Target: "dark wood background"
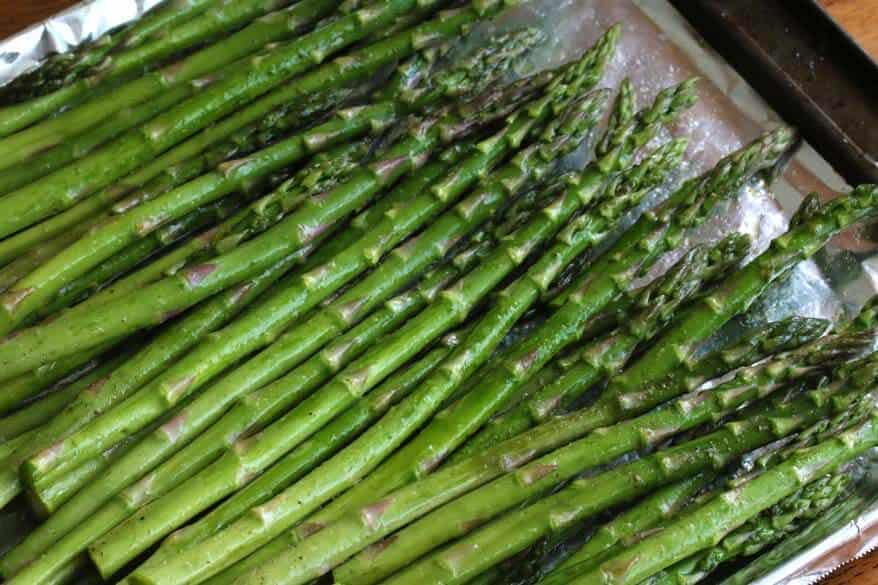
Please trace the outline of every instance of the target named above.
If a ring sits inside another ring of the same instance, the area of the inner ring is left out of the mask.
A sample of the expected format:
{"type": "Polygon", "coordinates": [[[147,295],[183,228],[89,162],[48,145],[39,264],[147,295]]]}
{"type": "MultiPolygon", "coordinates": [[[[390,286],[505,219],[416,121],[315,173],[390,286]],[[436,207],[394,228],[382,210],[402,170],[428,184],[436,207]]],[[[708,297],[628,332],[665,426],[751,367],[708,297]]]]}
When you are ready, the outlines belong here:
{"type": "MultiPolygon", "coordinates": [[[[872,54],[878,58],[878,0],[822,0],[829,10],[872,54]]],[[[1,39],[73,4],[78,0],[0,0],[0,37],[1,39]]],[[[878,585],[878,552],[850,566],[827,581],[825,585],[878,585]]]]}

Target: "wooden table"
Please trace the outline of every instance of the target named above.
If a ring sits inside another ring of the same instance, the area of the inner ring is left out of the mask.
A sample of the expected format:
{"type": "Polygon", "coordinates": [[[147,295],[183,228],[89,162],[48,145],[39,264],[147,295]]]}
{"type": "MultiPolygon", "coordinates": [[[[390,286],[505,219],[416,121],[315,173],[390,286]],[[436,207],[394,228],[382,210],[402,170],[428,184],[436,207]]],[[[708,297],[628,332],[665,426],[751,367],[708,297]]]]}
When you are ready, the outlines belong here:
{"type": "MultiPolygon", "coordinates": [[[[878,59],[878,0],[822,0],[832,14],[849,29],[854,36],[878,59]]],[[[77,0],[4,0],[5,6],[0,7],[0,38],[4,38],[32,23],[36,22],[73,4],[77,0]]],[[[827,581],[825,585],[878,585],[878,552],[854,564],[827,581]]]]}

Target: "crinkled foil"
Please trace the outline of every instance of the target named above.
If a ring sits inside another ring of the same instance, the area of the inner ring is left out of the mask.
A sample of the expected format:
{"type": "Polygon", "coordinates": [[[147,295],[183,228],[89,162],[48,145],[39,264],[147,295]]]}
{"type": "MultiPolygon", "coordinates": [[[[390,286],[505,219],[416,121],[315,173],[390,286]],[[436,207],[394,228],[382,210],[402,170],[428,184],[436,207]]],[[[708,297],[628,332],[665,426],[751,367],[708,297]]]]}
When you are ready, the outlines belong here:
{"type": "MultiPolygon", "coordinates": [[[[525,24],[544,28],[550,41],[536,53],[531,64],[534,69],[566,62],[591,44],[607,26],[621,21],[624,27],[623,41],[604,82],[612,87],[625,77],[631,78],[644,102],[661,88],[695,75],[701,77],[701,101],[683,117],[672,132],[691,138],[685,175],[696,174],[780,121],[778,117],[747,83],[701,40],[680,14],[665,0],[532,0],[484,29],[509,28],[525,24]]],[[[776,320],[794,314],[837,319],[856,310],[878,290],[878,260],[875,243],[857,229],[839,235],[818,257],[797,267],[792,277],[776,287],[745,317],[751,323],[776,320]]],[[[714,242],[734,229],[752,236],[758,252],[785,229],[788,218],[807,192],[817,191],[825,199],[850,188],[813,149],[805,145],[783,177],[768,189],[763,184],[751,184],[737,201],[721,209],[689,242],[714,242]]],[[[65,50],[136,18],[160,0],[89,0],[0,43],[0,85],[36,66],[48,53],[65,50]]],[[[878,546],[878,507],[872,507],[855,518],[842,520],[836,532],[758,580],[758,585],[811,585],[849,560],[859,557],[878,546]]],[[[859,488],[867,501],[876,501],[878,479],[873,471],[859,488]]],[[[0,550],[6,534],[0,529],[0,550]]],[[[13,520],[0,518],[1,525],[13,520]]]]}

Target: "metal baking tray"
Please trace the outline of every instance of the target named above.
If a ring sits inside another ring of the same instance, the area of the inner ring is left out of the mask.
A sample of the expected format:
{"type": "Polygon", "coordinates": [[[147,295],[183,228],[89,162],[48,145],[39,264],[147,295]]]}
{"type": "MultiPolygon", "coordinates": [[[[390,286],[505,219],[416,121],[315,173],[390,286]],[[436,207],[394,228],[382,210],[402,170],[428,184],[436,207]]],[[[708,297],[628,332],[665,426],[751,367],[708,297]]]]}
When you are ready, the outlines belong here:
{"type": "MultiPolygon", "coordinates": [[[[646,95],[695,71],[705,77],[705,106],[682,123],[680,130],[698,135],[691,158],[694,173],[780,117],[801,129],[808,144],[772,194],[752,191],[713,224],[714,233],[701,235],[714,238],[717,226],[745,231],[763,246],[783,228],[790,211],[796,207],[805,191],[813,188],[829,194],[860,182],[878,182],[878,131],[875,89],[878,85],[878,65],[812,0],[793,3],[755,0],[534,0],[506,21],[540,22],[551,33],[552,43],[536,66],[555,64],[590,44],[605,25],[621,20],[634,36],[640,35],[615,62],[607,83],[615,83],[624,75],[632,75],[640,92],[646,95]],[[717,123],[704,123],[703,116],[728,115],[717,123]]],[[[847,236],[835,240],[831,252],[797,270],[790,282],[757,307],[760,318],[780,318],[791,312],[834,318],[878,292],[878,237],[847,236]]],[[[0,43],[0,84],[33,67],[52,52],[62,51],[140,16],[159,0],[87,0],[0,43]]],[[[759,585],[810,585],[848,560],[870,550],[878,540],[878,508],[870,506],[855,518],[840,518],[838,529],[759,580],[759,585]]],[[[22,505],[0,512],[0,553],[33,522],[22,505]]],[[[878,478],[866,483],[871,490],[878,495],[878,478]]]]}
{"type": "Polygon", "coordinates": [[[800,129],[806,139],[851,183],[878,182],[878,70],[878,65],[858,43],[814,0],[801,0],[797,2],[766,2],[762,0],[671,0],[675,6],[701,34],[769,103],[785,119],[800,129]]]}

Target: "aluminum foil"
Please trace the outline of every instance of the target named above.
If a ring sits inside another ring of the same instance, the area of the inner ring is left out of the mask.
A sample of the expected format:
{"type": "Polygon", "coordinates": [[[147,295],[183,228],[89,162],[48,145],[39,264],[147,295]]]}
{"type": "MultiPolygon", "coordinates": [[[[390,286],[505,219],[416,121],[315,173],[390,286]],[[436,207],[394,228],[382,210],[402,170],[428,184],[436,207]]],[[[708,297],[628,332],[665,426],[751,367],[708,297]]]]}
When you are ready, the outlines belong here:
{"type": "MultiPolygon", "coordinates": [[[[613,23],[623,22],[624,34],[620,49],[609,70],[604,84],[615,87],[624,77],[631,77],[644,103],[663,87],[696,75],[702,78],[700,103],[683,117],[672,132],[691,138],[685,175],[696,174],[758,135],[764,129],[780,124],[779,118],[751,87],[708,46],[666,0],[532,0],[486,28],[484,32],[526,24],[544,28],[550,40],[533,58],[532,69],[560,64],[576,56],[613,23]]],[[[875,243],[855,229],[839,235],[815,260],[801,264],[789,279],[768,293],[746,317],[749,322],[772,321],[794,314],[838,319],[856,310],[878,290],[878,256],[875,243]]],[[[805,144],[783,177],[769,188],[759,183],[748,186],[735,203],[723,207],[688,243],[716,241],[732,230],[747,233],[756,243],[757,253],[786,228],[788,218],[807,192],[815,191],[827,199],[850,188],[814,150],[805,144]]],[[[142,15],[161,0],[88,0],[0,43],[0,85],[35,66],[51,52],[61,52],[142,15]]],[[[810,585],[848,561],[878,547],[878,505],[851,519],[843,519],[837,531],[758,580],[759,585],[810,585]]],[[[4,536],[22,530],[21,512],[11,511],[0,514],[0,550],[4,549],[4,536]]],[[[873,471],[859,488],[867,501],[876,501],[878,481],[873,471]]]]}

